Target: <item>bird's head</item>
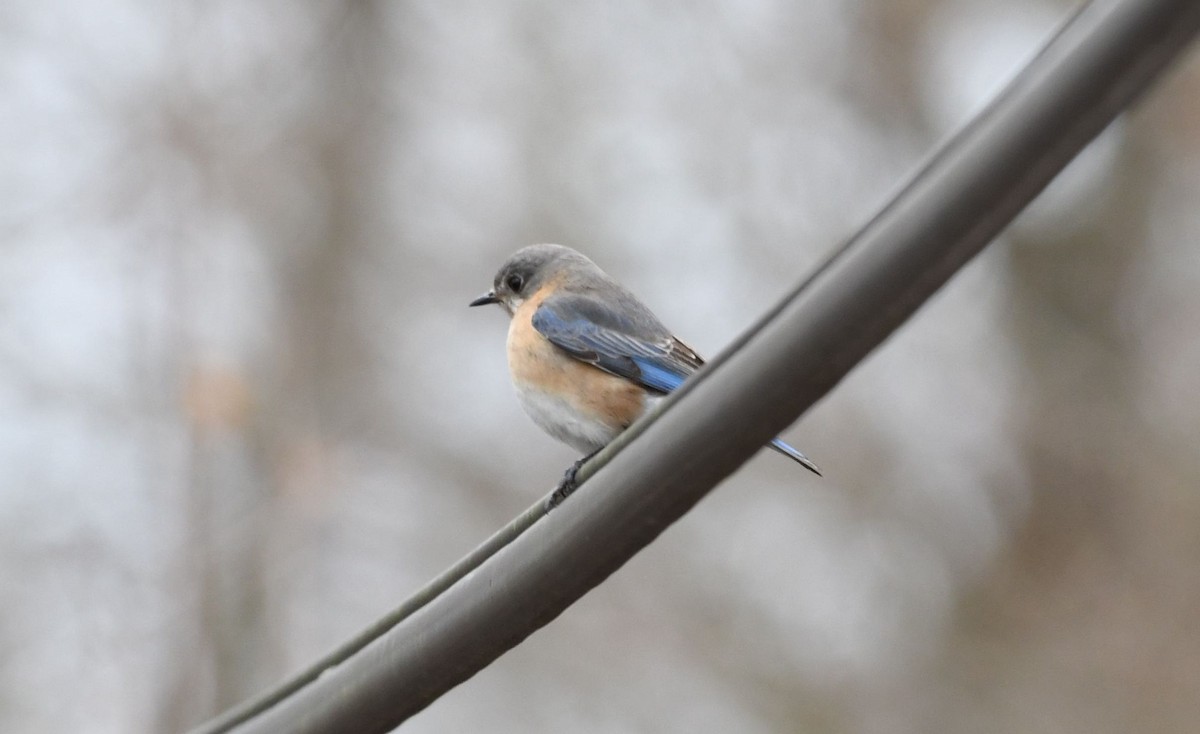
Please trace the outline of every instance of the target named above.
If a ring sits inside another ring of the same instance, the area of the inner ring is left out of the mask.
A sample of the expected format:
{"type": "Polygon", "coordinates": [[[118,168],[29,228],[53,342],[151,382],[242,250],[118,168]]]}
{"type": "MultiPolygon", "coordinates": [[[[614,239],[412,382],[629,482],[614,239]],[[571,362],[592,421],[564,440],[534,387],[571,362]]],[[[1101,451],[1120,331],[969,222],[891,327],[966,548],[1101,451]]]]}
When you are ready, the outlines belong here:
{"type": "Polygon", "coordinates": [[[471,307],[493,304],[499,304],[511,315],[523,302],[549,283],[560,282],[573,274],[586,275],[598,270],[592,262],[577,252],[565,246],[550,244],[538,244],[525,247],[514,253],[501,267],[495,276],[492,289],[470,302],[471,307]]]}

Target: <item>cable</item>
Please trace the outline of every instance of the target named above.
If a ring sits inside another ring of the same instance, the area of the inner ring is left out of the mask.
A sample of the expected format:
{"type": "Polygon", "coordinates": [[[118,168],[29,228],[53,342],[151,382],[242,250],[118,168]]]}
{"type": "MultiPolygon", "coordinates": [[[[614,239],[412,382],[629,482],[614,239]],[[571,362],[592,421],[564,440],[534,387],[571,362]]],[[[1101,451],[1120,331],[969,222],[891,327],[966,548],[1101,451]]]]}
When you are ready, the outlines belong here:
{"type": "Polygon", "coordinates": [[[1102,129],[1177,57],[1200,28],[1200,4],[1194,0],[1095,0],[1082,9],[985,111],[949,141],[880,214],[741,339],[579,471],[587,485],[546,516],[540,502],[416,597],[320,663],[266,705],[248,704],[239,709],[244,715],[218,719],[194,731],[199,734],[387,732],[539,629],[623,564],[825,394],[1003,228],[1102,129]]]}

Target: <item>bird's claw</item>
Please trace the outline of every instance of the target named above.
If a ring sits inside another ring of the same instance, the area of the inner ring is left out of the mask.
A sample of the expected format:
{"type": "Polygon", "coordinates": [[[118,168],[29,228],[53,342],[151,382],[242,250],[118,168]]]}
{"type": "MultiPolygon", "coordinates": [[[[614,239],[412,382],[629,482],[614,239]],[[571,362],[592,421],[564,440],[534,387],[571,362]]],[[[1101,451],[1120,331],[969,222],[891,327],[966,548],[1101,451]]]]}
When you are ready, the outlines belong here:
{"type": "Polygon", "coordinates": [[[552,509],[558,505],[574,492],[578,486],[578,482],[577,475],[579,470],[589,457],[585,457],[576,461],[567,469],[559,483],[546,502],[546,510],[552,509]]]}

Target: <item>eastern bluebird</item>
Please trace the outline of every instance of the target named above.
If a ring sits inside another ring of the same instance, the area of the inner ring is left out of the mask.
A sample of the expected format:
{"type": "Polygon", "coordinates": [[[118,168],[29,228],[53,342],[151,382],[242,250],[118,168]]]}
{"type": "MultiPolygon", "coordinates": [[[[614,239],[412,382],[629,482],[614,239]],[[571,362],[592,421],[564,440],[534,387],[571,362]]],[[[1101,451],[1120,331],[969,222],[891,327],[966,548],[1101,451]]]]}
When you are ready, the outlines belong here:
{"type": "MultiPolygon", "coordinates": [[[[644,304],[583,255],[565,246],[541,244],[524,247],[512,255],[495,276],[493,289],[470,302],[470,307],[499,303],[511,317],[507,340],[507,356],[512,379],[524,411],[548,434],[585,454],[571,467],[556,493],[564,496],[573,489],[578,468],[664,396],[680,386],[686,378],[702,366],[704,360],[671,333],[644,304]]],[[[768,446],[820,476],[815,463],[777,437],[768,446]]]]}

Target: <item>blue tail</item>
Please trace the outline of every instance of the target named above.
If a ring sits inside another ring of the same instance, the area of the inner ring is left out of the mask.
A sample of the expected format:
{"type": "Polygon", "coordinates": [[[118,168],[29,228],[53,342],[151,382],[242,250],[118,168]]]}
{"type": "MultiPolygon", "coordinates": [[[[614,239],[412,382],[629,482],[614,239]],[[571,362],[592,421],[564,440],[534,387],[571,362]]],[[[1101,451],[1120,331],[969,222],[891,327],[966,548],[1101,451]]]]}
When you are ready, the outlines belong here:
{"type": "Polygon", "coordinates": [[[806,468],[818,476],[822,476],[821,472],[815,464],[807,457],[802,453],[776,437],[769,445],[770,448],[792,459],[806,468]]]}

